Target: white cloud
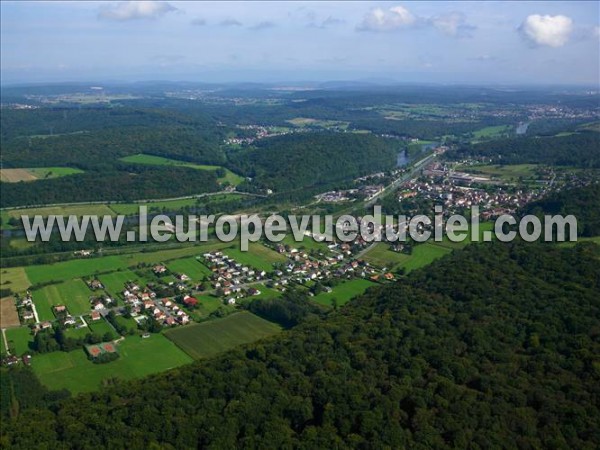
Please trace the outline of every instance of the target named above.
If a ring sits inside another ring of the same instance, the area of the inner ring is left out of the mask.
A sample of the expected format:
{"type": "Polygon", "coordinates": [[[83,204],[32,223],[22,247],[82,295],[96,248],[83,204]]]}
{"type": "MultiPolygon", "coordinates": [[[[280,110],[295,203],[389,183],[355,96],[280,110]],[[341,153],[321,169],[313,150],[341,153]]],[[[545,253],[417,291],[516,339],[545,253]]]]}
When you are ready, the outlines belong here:
{"type": "Polygon", "coordinates": [[[467,24],[464,14],[459,12],[452,12],[447,14],[435,16],[429,19],[429,23],[435,28],[447,36],[456,37],[464,37],[469,36],[471,31],[475,29],[474,26],[467,24]]]}
{"type": "Polygon", "coordinates": [[[412,25],[416,22],[417,18],[412,13],[402,6],[397,6],[384,10],[380,8],[375,8],[366,14],[362,22],[358,27],[359,30],[368,31],[389,31],[412,25]]]}
{"type": "Polygon", "coordinates": [[[123,21],[139,19],[156,19],[163,16],[167,13],[178,10],[167,2],[161,1],[127,1],[102,7],[99,12],[98,17],[103,19],[119,21],[123,21]]]}
{"type": "Polygon", "coordinates": [[[541,46],[560,47],[567,43],[573,30],[573,22],[571,18],[563,15],[557,15],[555,16],[534,14],[527,17],[520,27],[519,30],[524,37],[530,42],[535,45],[541,46]]]}

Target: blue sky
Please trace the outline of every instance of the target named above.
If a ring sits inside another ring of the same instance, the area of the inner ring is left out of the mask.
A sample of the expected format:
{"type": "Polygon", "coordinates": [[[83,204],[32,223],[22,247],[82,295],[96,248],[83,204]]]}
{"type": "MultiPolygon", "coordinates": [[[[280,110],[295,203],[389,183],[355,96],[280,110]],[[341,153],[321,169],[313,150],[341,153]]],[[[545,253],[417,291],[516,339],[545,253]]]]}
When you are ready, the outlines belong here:
{"type": "Polygon", "coordinates": [[[2,0],[1,4],[1,74],[3,83],[27,82],[116,80],[277,81],[381,79],[408,82],[511,84],[598,84],[600,67],[599,2],[216,2],[12,2],[2,0]]]}

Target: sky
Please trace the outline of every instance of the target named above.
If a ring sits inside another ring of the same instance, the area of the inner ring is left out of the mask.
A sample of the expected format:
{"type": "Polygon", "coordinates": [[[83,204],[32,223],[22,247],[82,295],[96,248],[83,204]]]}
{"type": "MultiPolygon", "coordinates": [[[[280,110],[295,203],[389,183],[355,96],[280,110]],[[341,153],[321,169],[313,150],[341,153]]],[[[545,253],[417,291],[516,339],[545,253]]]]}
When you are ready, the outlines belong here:
{"type": "Polygon", "coordinates": [[[67,81],[141,81],[145,80],[287,82],[349,80],[469,84],[582,84],[598,86],[600,77],[600,1],[453,2],[323,2],[250,2],[194,2],[158,1],[86,2],[64,1],[34,2],[1,0],[0,75],[2,84],[67,81]]]}

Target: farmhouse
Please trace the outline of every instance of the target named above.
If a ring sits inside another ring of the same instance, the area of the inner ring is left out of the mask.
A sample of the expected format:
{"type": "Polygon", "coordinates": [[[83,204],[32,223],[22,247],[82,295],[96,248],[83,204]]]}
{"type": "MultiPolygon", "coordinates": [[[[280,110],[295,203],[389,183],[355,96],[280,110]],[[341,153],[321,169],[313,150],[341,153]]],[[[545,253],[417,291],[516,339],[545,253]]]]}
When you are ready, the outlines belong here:
{"type": "Polygon", "coordinates": [[[184,304],[189,307],[193,307],[197,305],[198,304],[198,300],[196,298],[189,296],[185,296],[183,300],[184,304]]]}
{"type": "Polygon", "coordinates": [[[89,285],[90,289],[94,290],[99,289],[104,289],[104,286],[99,280],[95,279],[91,281],[90,280],[89,285]]]}
{"type": "Polygon", "coordinates": [[[162,265],[155,265],[153,268],[153,272],[158,275],[158,274],[162,274],[166,272],[167,270],[166,266],[162,265]]]}

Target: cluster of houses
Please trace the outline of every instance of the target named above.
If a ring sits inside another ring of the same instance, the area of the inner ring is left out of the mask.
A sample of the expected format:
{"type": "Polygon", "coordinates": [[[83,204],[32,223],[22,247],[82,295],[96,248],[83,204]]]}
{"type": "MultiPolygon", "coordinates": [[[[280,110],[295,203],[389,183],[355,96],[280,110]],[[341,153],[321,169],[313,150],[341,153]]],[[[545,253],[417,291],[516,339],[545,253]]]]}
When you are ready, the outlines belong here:
{"type": "Polygon", "coordinates": [[[25,366],[30,366],[32,357],[28,354],[25,354],[20,358],[14,355],[4,355],[0,361],[0,364],[4,366],[13,366],[18,364],[22,361],[25,366]]]}
{"type": "MultiPolygon", "coordinates": [[[[166,326],[184,325],[190,322],[190,318],[187,312],[182,309],[175,301],[168,298],[158,299],[155,292],[147,288],[142,288],[138,285],[134,283],[128,283],[123,293],[122,292],[125,303],[131,306],[131,313],[135,320],[138,322],[146,317],[151,317],[166,326]]],[[[187,306],[192,306],[183,300],[187,306]]]]}
{"type": "Polygon", "coordinates": [[[370,267],[368,263],[361,260],[352,260],[351,257],[364,248],[368,244],[359,236],[355,241],[348,243],[331,243],[328,247],[331,255],[323,255],[318,258],[310,255],[305,251],[279,244],[274,247],[277,252],[286,256],[287,260],[283,270],[277,270],[273,273],[280,279],[273,281],[275,287],[287,284],[288,280],[300,283],[306,283],[312,281],[321,281],[335,277],[341,278],[368,277],[377,272],[374,268],[370,267]]]}
{"type": "Polygon", "coordinates": [[[237,128],[247,131],[252,131],[255,136],[243,137],[234,137],[223,140],[226,145],[249,145],[260,139],[296,133],[307,132],[308,130],[301,128],[292,128],[285,130],[278,130],[274,127],[270,126],[254,125],[238,125],[237,128]]]}
{"type": "Polygon", "coordinates": [[[421,199],[431,199],[443,204],[445,208],[445,214],[452,214],[462,209],[478,205],[481,209],[481,217],[485,219],[504,214],[514,213],[515,210],[536,199],[541,195],[542,191],[537,189],[516,189],[508,190],[498,185],[488,185],[487,189],[473,187],[469,184],[481,182],[485,179],[489,181],[487,177],[473,177],[466,175],[457,177],[449,176],[450,172],[445,166],[440,165],[424,172],[425,179],[415,179],[408,182],[403,190],[398,193],[398,202],[402,201],[412,197],[417,197],[421,199]]]}
{"type": "Polygon", "coordinates": [[[314,198],[319,201],[334,203],[349,201],[353,201],[357,199],[362,199],[369,200],[384,191],[384,185],[377,184],[379,185],[367,185],[355,188],[344,190],[338,190],[330,191],[316,195],[314,198]]]}
{"type": "Polygon", "coordinates": [[[211,286],[218,291],[217,293],[226,298],[226,302],[231,305],[235,304],[237,299],[249,296],[253,296],[260,295],[260,291],[247,285],[265,280],[268,274],[265,270],[259,271],[242,264],[220,251],[215,251],[203,254],[204,261],[207,267],[212,271],[211,280],[211,286]]]}

